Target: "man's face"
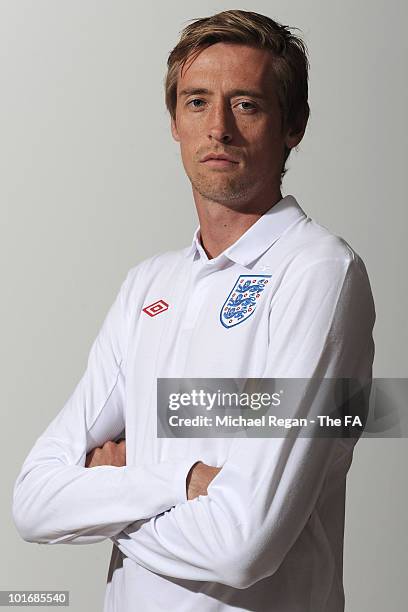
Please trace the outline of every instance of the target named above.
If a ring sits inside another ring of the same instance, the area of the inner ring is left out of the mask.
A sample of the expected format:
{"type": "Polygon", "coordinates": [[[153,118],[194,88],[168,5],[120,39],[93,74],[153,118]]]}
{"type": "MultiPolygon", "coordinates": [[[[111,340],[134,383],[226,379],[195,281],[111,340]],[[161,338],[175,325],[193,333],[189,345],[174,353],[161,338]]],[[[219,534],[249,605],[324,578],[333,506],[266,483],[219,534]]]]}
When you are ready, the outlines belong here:
{"type": "Polygon", "coordinates": [[[282,131],[281,116],[272,69],[272,57],[269,51],[233,43],[217,43],[201,51],[193,61],[189,59],[184,67],[182,76],[178,77],[176,118],[171,123],[173,137],[180,143],[183,165],[194,189],[205,198],[231,206],[243,204],[272,189],[279,189],[285,143],[290,149],[301,141],[304,130],[297,134],[282,131]],[[233,161],[203,161],[204,157],[213,154],[228,155],[233,161]]]}

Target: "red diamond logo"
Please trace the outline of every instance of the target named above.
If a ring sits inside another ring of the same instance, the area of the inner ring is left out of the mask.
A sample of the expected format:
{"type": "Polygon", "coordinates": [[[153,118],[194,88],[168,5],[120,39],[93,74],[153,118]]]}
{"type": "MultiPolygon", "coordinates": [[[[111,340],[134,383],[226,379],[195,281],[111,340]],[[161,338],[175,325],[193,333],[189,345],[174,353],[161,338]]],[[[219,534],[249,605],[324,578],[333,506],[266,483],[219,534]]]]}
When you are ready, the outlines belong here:
{"type": "Polygon", "coordinates": [[[169,307],[169,305],[163,300],[161,299],[149,305],[142,309],[143,311],[151,317],[153,317],[162,312],[166,311],[169,307]]]}

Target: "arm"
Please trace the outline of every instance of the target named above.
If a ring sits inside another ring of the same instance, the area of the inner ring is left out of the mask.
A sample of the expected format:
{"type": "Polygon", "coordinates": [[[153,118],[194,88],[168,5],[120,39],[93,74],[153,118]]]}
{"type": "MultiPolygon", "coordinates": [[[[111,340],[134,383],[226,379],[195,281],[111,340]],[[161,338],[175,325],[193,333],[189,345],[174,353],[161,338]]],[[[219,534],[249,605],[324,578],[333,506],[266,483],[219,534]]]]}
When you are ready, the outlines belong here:
{"type": "Polygon", "coordinates": [[[123,466],[100,465],[91,468],[85,467],[86,455],[90,450],[118,437],[125,427],[124,404],[125,381],[124,373],[127,350],[129,319],[127,304],[128,287],[135,269],[131,269],[106,317],[99,333],[90,350],[86,371],[66,404],[36,441],[24,462],[14,486],[12,511],[15,524],[22,538],[26,541],[51,544],[59,542],[78,544],[98,542],[118,533],[127,525],[138,519],[151,517],[186,499],[186,476],[193,461],[166,461],[155,465],[123,466]]]}
{"type": "MultiPolygon", "coordinates": [[[[342,452],[350,452],[350,447],[341,440],[322,438],[318,439],[289,437],[282,439],[233,439],[230,453],[221,471],[210,484],[207,495],[177,505],[169,511],[145,521],[136,522],[111,539],[125,555],[151,571],[182,579],[220,582],[236,588],[245,588],[276,571],[305,526],[315,506],[325,480],[330,477],[330,468],[342,452]]],[[[304,269],[301,274],[283,283],[271,303],[270,346],[264,377],[355,377],[370,379],[373,354],[372,330],[375,316],[370,287],[361,260],[333,260],[319,261],[304,269]]],[[[300,416],[306,416],[310,407],[305,403],[294,410],[300,416]]]]}

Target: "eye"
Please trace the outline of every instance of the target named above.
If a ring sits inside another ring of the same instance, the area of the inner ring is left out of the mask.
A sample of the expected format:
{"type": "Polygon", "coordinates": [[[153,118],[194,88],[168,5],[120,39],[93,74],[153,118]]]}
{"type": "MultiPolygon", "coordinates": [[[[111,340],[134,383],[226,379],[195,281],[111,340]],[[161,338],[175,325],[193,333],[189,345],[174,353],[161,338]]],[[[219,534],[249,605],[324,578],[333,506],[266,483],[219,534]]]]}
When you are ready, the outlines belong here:
{"type": "Polygon", "coordinates": [[[201,108],[201,106],[198,106],[192,103],[199,102],[205,102],[201,99],[196,98],[191,100],[187,103],[187,106],[192,106],[192,108],[201,108]]]}
{"type": "MultiPolygon", "coordinates": [[[[186,105],[186,106],[190,106],[191,108],[199,110],[199,109],[203,108],[203,106],[206,102],[202,99],[197,98],[190,100],[186,105]]],[[[246,107],[241,109],[248,112],[256,110],[256,106],[254,103],[247,101],[242,101],[237,103],[239,104],[237,105],[246,105],[246,107]],[[249,109],[248,107],[249,104],[249,109]]]]}
{"type": "Polygon", "coordinates": [[[255,104],[251,103],[253,102],[246,101],[242,101],[237,104],[248,105],[253,108],[243,108],[243,110],[252,111],[250,110],[255,110],[256,108],[255,104]]]}

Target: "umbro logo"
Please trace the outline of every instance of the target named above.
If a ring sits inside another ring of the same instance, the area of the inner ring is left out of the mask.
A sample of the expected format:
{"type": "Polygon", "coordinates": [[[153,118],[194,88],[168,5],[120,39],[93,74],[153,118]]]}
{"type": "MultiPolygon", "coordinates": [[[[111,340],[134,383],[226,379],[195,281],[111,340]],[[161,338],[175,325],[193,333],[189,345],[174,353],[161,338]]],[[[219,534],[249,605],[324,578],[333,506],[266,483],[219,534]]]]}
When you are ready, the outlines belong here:
{"type": "Polygon", "coordinates": [[[147,306],[142,309],[145,313],[151,317],[153,317],[165,311],[169,308],[169,305],[163,300],[161,299],[147,306]]]}

